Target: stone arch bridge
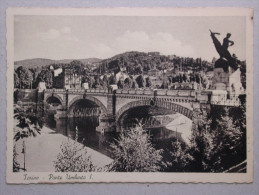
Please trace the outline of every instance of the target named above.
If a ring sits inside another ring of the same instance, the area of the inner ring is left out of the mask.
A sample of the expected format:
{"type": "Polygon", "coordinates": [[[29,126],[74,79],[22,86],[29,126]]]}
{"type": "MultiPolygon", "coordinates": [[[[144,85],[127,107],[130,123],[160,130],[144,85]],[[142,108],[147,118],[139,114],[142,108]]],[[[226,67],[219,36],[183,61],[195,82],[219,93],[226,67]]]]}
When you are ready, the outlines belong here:
{"type": "Polygon", "coordinates": [[[51,99],[60,103],[56,110],[55,118],[62,118],[73,117],[70,113],[76,103],[81,100],[86,100],[100,108],[100,122],[97,131],[114,131],[115,129],[119,129],[118,123],[123,113],[134,107],[147,106],[155,106],[168,109],[179,113],[189,118],[194,122],[198,120],[200,113],[208,113],[210,109],[210,99],[211,93],[205,91],[183,90],[140,90],[142,89],[134,90],[124,90],[118,89],[114,91],[110,91],[101,89],[75,90],[53,89],[48,89],[42,92],[42,100],[44,104],[49,104],[51,99]]]}

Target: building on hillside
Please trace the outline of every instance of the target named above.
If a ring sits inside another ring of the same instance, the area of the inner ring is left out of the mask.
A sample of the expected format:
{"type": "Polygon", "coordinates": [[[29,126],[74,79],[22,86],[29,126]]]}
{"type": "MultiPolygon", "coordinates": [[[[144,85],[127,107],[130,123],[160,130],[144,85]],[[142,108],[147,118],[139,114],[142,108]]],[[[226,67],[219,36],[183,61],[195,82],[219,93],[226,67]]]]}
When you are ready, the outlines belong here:
{"type": "Polygon", "coordinates": [[[169,60],[173,60],[177,58],[177,56],[175,55],[168,55],[169,60]]]}
{"type": "Polygon", "coordinates": [[[160,77],[150,76],[149,77],[149,78],[153,87],[155,88],[159,88],[162,84],[164,82],[160,79],[158,78],[160,77]]]}
{"type": "Polygon", "coordinates": [[[151,69],[153,70],[148,70],[148,73],[146,73],[150,76],[157,77],[161,76],[161,71],[160,71],[156,69],[151,69]]]}
{"type": "Polygon", "coordinates": [[[79,89],[81,88],[81,84],[82,76],[76,73],[74,73],[73,69],[64,69],[64,88],[67,89],[79,89]]]}
{"type": "Polygon", "coordinates": [[[61,68],[57,68],[59,69],[55,69],[54,72],[54,77],[56,77],[60,75],[63,71],[63,69],[61,68]]]}
{"type": "Polygon", "coordinates": [[[125,72],[121,72],[121,71],[117,73],[115,77],[116,77],[116,81],[123,80],[123,81],[130,76],[125,72]]]}
{"type": "Polygon", "coordinates": [[[41,92],[45,90],[46,89],[46,85],[45,82],[39,82],[38,85],[38,91],[41,92]]]}
{"type": "Polygon", "coordinates": [[[172,68],[173,69],[168,69],[165,74],[167,75],[165,76],[171,76],[175,74],[175,70],[172,68]]]}
{"type": "Polygon", "coordinates": [[[151,56],[156,56],[160,55],[160,52],[148,52],[148,55],[151,56]]]}

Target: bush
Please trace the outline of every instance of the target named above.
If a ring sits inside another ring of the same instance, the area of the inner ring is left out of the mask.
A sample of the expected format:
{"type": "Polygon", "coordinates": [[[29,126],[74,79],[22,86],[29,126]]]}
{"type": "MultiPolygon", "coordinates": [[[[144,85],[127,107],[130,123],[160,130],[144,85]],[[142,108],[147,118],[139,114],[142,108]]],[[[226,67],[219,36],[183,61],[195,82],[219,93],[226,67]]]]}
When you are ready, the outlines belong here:
{"type": "Polygon", "coordinates": [[[150,141],[150,137],[144,129],[140,125],[127,131],[122,132],[118,140],[115,141],[117,142],[110,145],[113,149],[114,157],[114,162],[111,164],[110,171],[125,172],[152,172],[160,170],[162,165],[162,158],[161,154],[164,150],[156,150],[152,145],[150,141]]]}
{"type": "Polygon", "coordinates": [[[60,146],[61,151],[58,155],[57,157],[57,161],[54,161],[54,165],[56,173],[57,172],[90,172],[95,171],[96,167],[92,164],[91,158],[87,153],[87,151],[83,145],[82,146],[78,143],[68,138],[68,141],[64,143],[60,146]]]}

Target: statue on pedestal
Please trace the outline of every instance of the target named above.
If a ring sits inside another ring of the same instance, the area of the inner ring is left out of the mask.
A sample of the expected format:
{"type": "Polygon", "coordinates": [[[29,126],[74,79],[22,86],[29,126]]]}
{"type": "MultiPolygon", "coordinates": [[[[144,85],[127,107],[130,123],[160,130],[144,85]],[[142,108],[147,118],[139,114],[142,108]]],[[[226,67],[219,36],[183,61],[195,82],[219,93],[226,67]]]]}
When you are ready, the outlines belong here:
{"type": "Polygon", "coordinates": [[[221,44],[219,40],[215,37],[221,33],[218,33],[210,31],[213,42],[216,49],[216,50],[220,56],[220,60],[219,58],[215,63],[214,70],[213,85],[214,89],[218,90],[222,90],[226,91],[230,93],[239,94],[243,91],[243,88],[241,82],[241,73],[239,68],[240,62],[237,58],[235,54],[231,55],[229,51],[228,52],[228,47],[233,46],[234,42],[230,40],[231,34],[227,33],[226,37],[223,40],[223,44],[221,44]]]}
{"type": "Polygon", "coordinates": [[[238,66],[238,62],[237,58],[233,53],[233,57],[228,50],[228,47],[234,45],[234,42],[228,39],[232,36],[231,35],[230,33],[227,33],[226,37],[223,40],[223,44],[221,45],[220,41],[217,39],[215,35],[220,35],[220,33],[218,33],[212,32],[210,29],[212,39],[215,47],[217,51],[220,56],[220,64],[224,67],[222,67],[225,71],[228,67],[227,63],[228,64],[235,70],[237,70],[238,66]],[[223,60],[226,59],[227,61],[223,60]]]}

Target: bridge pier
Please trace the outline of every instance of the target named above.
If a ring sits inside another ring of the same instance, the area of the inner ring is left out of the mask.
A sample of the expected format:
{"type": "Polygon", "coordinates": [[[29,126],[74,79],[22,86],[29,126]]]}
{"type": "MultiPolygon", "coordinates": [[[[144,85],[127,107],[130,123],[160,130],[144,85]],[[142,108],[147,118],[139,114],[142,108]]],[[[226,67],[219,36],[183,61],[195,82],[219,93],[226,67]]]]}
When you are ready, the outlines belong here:
{"type": "Polygon", "coordinates": [[[57,119],[64,119],[68,118],[68,115],[67,110],[57,110],[55,115],[53,116],[57,119]]]}
{"type": "Polygon", "coordinates": [[[96,131],[102,133],[111,132],[116,131],[116,126],[115,117],[110,115],[101,115],[99,118],[99,126],[96,127],[96,131]]]}

